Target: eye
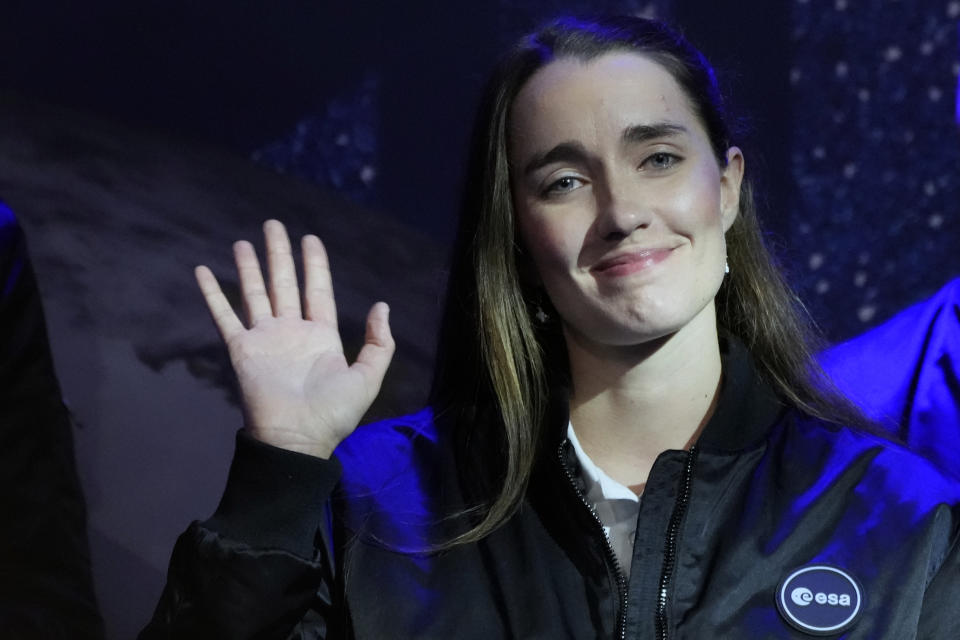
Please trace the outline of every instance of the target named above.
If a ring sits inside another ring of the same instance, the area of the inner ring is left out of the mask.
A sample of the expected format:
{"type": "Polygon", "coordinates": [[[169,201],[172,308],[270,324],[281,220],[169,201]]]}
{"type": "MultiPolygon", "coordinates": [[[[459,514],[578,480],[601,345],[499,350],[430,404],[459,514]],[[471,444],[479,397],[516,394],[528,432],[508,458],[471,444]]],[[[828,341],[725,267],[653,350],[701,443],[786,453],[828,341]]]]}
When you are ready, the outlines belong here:
{"type": "Polygon", "coordinates": [[[575,176],[563,176],[548,185],[543,191],[543,195],[547,195],[562,194],[577,189],[583,185],[583,181],[579,178],[575,176]]]}
{"type": "Polygon", "coordinates": [[[641,165],[641,169],[648,166],[655,170],[665,170],[672,167],[682,160],[680,157],[674,154],[666,152],[656,152],[645,159],[641,165]]]}

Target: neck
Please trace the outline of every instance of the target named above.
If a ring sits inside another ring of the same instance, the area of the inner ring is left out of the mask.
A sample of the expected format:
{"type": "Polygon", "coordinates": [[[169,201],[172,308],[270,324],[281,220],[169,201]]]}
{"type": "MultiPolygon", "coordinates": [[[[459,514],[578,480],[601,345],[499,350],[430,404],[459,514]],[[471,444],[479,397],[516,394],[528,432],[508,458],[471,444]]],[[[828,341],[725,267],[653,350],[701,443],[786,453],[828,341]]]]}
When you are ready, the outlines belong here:
{"type": "Polygon", "coordinates": [[[714,309],[712,303],[679,332],[644,344],[625,347],[599,345],[570,330],[565,331],[573,385],[573,391],[570,402],[571,420],[582,446],[591,459],[609,475],[626,486],[642,488],[653,462],[660,453],[669,449],[687,449],[694,443],[713,412],[721,378],[721,364],[714,309]]]}

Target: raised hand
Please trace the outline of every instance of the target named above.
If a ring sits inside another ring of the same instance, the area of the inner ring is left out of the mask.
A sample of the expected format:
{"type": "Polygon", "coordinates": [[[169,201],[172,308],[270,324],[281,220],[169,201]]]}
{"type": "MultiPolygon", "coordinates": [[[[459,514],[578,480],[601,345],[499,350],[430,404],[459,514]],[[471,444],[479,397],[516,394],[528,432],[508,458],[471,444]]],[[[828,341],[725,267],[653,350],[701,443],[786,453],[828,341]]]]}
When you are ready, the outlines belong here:
{"type": "Polygon", "coordinates": [[[233,246],[248,326],[244,326],[227,300],[211,270],[205,266],[195,268],[196,278],[214,321],[228,349],[241,391],[247,428],[253,436],[272,445],[325,458],[352,431],[375,399],[395,348],[388,321],[389,308],[383,302],[375,303],[367,315],[365,342],[353,364],[346,362],[339,333],[328,259],[320,238],[309,234],[302,239],[304,281],[303,308],[289,239],[283,224],[273,219],[264,223],[269,283],[268,291],[255,250],[249,242],[239,241],[233,246]]]}

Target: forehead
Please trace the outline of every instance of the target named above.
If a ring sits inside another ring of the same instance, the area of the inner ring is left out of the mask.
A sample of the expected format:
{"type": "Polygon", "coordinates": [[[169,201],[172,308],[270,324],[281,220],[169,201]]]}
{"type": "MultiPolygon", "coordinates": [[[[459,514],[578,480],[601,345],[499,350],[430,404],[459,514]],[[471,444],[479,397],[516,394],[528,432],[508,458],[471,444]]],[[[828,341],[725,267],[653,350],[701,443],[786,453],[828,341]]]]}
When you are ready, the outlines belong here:
{"type": "Polygon", "coordinates": [[[611,53],[586,61],[570,58],[563,58],[552,61],[535,73],[522,88],[513,103],[510,114],[510,130],[511,146],[525,146],[535,141],[542,145],[568,139],[589,140],[603,133],[618,135],[629,126],[657,122],[674,122],[702,132],[702,127],[681,87],[663,66],[649,58],[636,53],[611,53]]]}

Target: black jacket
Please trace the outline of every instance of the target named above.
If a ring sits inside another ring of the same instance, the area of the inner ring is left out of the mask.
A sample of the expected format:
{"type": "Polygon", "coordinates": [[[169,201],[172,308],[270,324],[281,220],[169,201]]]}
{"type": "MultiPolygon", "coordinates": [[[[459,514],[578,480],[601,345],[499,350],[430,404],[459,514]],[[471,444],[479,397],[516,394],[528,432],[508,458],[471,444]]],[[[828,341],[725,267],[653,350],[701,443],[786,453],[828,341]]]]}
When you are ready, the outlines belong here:
{"type": "Polygon", "coordinates": [[[505,525],[481,542],[433,555],[413,552],[438,539],[450,521],[441,518],[461,501],[443,423],[430,411],[358,429],[336,452],[337,460],[325,461],[268,447],[241,434],[223,501],[210,521],[192,524],[177,542],[164,595],[142,638],[610,638],[810,638],[809,630],[853,617],[852,626],[831,636],[856,639],[960,638],[960,488],[923,459],[879,437],[822,423],[784,408],[757,377],[743,349],[733,345],[724,354],[725,381],[716,411],[693,450],[663,452],[652,467],[642,500],[629,581],[621,576],[597,518],[581,498],[575,457],[563,437],[568,417],[562,402],[553,407],[553,439],[547,439],[522,507],[505,525]]]}
{"type": "Polygon", "coordinates": [[[0,202],[0,515],[0,638],[44,640],[56,638],[96,639],[104,636],[103,626],[94,596],[86,523],[86,508],[75,466],[71,420],[61,396],[49,348],[43,311],[23,232],[10,209],[0,202]]]}

